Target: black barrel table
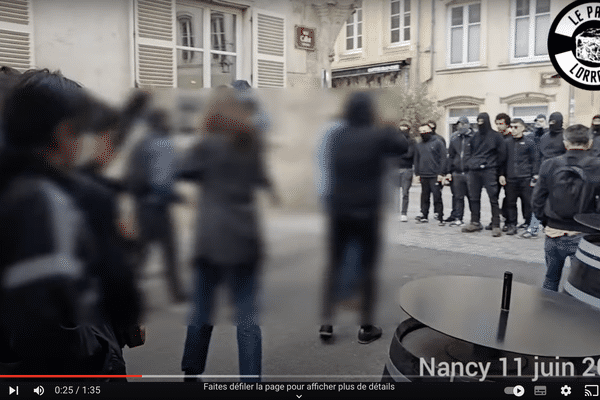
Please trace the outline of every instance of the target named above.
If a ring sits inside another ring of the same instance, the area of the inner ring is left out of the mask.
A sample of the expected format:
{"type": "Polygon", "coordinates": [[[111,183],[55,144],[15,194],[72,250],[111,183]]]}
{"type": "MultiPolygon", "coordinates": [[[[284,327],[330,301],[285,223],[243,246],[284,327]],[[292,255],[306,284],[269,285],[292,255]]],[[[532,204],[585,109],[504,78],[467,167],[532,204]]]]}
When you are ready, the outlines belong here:
{"type": "Polygon", "coordinates": [[[574,217],[576,221],[586,226],[590,227],[599,231],[598,234],[593,234],[585,235],[581,240],[574,258],[571,261],[570,273],[564,286],[565,292],[579,300],[595,307],[600,308],[600,214],[579,214],[574,217]]]}
{"type": "Polygon", "coordinates": [[[574,379],[589,377],[598,379],[597,365],[600,353],[600,310],[583,303],[567,295],[512,281],[512,274],[507,273],[504,280],[491,278],[464,276],[442,276],[419,279],[408,283],[400,289],[399,304],[410,317],[399,325],[390,346],[390,354],[383,373],[383,381],[499,381],[504,380],[538,382],[554,380],[559,377],[574,379]]]}

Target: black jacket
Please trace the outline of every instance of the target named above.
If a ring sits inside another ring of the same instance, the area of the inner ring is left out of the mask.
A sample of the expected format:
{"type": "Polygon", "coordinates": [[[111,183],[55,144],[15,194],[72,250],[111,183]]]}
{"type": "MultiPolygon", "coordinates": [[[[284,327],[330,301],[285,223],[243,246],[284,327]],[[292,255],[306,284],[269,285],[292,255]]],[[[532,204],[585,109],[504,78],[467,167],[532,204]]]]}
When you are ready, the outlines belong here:
{"type": "Polygon", "coordinates": [[[507,159],[506,176],[507,180],[523,178],[530,178],[539,171],[539,155],[533,139],[529,136],[524,136],[519,139],[511,137],[506,141],[507,147],[507,159]]]}
{"type": "MultiPolygon", "coordinates": [[[[595,229],[589,228],[580,224],[573,219],[566,220],[558,216],[552,209],[549,199],[550,193],[555,184],[555,173],[559,167],[566,165],[567,161],[583,166],[589,181],[593,182],[596,187],[594,191],[588,194],[589,198],[587,203],[594,204],[594,197],[600,194],[600,160],[589,151],[579,150],[569,150],[563,155],[552,158],[542,163],[540,170],[539,178],[534,188],[532,202],[534,215],[546,226],[558,229],[588,233],[598,233],[595,229]]],[[[591,207],[584,213],[596,213],[595,207],[591,207]]]]}
{"type": "Polygon", "coordinates": [[[472,154],[467,164],[470,171],[481,170],[493,168],[497,168],[500,175],[504,175],[506,166],[506,144],[501,134],[491,128],[488,113],[482,113],[478,115],[478,120],[483,119],[484,123],[479,125],[479,129],[471,141],[472,149],[472,154]]]}
{"type": "Polygon", "coordinates": [[[464,132],[457,132],[452,136],[448,150],[448,156],[446,174],[468,172],[467,163],[472,153],[471,145],[471,141],[474,134],[472,130],[470,128],[464,132]]]}
{"type": "MultiPolygon", "coordinates": [[[[128,274],[126,266],[118,262],[120,253],[115,247],[109,225],[114,223],[114,204],[111,197],[81,179],[59,173],[34,158],[15,154],[3,154],[2,173],[0,184],[0,245],[3,250],[0,255],[0,273],[5,273],[11,266],[32,265],[41,257],[51,259],[58,257],[72,261],[74,265],[82,265],[84,273],[99,284],[100,298],[95,311],[97,318],[92,319],[87,327],[94,331],[102,350],[99,355],[105,359],[100,365],[81,365],[81,369],[93,373],[124,373],[124,362],[121,351],[121,345],[115,334],[121,324],[135,323],[140,315],[141,299],[135,285],[132,274],[128,274]]],[[[39,353],[33,356],[20,354],[23,368],[30,373],[51,373],[45,360],[45,351],[39,348],[39,353]]],[[[70,360],[60,360],[53,356],[53,365],[66,367],[70,360]]],[[[89,332],[86,327],[82,327],[81,334],[91,339],[85,332],[89,332]]],[[[10,328],[4,328],[6,335],[11,336],[10,328]]],[[[81,373],[72,369],[72,373],[81,373]]]]}
{"type": "Polygon", "coordinates": [[[398,167],[401,169],[409,169],[413,168],[414,160],[415,148],[416,142],[408,135],[403,135],[408,143],[408,150],[398,158],[398,167]]]}
{"type": "Polygon", "coordinates": [[[432,137],[427,141],[422,141],[417,144],[415,150],[415,175],[423,177],[435,177],[438,175],[442,175],[446,172],[447,151],[443,141],[436,138],[436,137],[432,137]]]}
{"type": "Polygon", "coordinates": [[[382,203],[382,192],[386,161],[387,156],[400,156],[408,150],[408,143],[406,138],[395,130],[390,128],[382,129],[369,125],[360,125],[358,126],[346,126],[334,133],[331,139],[332,147],[332,186],[331,201],[332,211],[336,213],[377,213],[382,203]]]}
{"type": "Polygon", "coordinates": [[[563,118],[561,113],[555,112],[550,115],[549,120],[555,121],[555,123],[551,125],[548,131],[540,139],[540,164],[549,159],[565,153],[566,149],[563,142],[563,118]]]}

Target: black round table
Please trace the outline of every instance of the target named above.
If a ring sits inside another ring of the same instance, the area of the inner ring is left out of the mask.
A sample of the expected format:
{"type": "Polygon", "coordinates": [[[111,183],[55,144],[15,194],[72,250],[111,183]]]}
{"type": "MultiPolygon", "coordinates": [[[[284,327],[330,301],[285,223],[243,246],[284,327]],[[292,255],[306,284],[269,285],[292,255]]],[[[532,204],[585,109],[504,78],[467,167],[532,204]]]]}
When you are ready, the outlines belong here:
{"type": "Polygon", "coordinates": [[[503,284],[501,279],[465,276],[439,276],[420,279],[408,283],[400,289],[399,302],[404,311],[416,320],[437,331],[454,338],[488,348],[521,354],[551,357],[585,357],[600,355],[600,310],[587,305],[567,295],[512,281],[512,291],[509,311],[501,311],[503,284]]]}

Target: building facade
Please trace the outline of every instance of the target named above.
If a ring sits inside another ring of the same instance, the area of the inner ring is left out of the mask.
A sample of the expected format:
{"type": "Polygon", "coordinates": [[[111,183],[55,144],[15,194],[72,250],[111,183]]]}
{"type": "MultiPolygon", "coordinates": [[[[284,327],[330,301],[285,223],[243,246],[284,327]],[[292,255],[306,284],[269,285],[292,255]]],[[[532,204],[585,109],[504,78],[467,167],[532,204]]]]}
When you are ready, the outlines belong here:
{"type": "Polygon", "coordinates": [[[322,41],[333,27],[339,29],[352,10],[352,0],[337,1],[335,7],[322,3],[302,0],[236,0],[232,1],[164,0],[52,0],[12,0],[0,2],[0,64],[23,70],[34,68],[58,69],[108,100],[120,101],[132,87],[198,89],[216,87],[243,78],[255,87],[274,88],[299,87],[321,87],[323,65],[319,54],[332,45],[322,41]]]}
{"type": "Polygon", "coordinates": [[[566,124],[582,123],[590,126],[592,117],[600,108],[594,92],[574,88],[557,75],[548,55],[547,38],[551,23],[560,11],[570,3],[566,0],[363,0],[360,10],[347,20],[336,41],[336,55],[332,67],[333,87],[383,87],[405,84],[427,83],[431,96],[442,110],[443,120],[438,122],[438,131],[447,137],[460,116],[466,115],[473,124],[479,112],[488,112],[492,119],[500,112],[532,122],[538,114],[548,115],[556,110],[562,113],[566,124]]]}

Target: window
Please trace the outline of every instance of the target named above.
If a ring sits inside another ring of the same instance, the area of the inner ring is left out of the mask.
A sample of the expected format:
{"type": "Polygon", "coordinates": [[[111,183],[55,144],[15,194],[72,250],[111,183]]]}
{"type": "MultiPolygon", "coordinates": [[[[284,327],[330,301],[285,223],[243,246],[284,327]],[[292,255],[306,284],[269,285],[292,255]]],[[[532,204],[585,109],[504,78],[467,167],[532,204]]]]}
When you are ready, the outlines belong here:
{"type": "Polygon", "coordinates": [[[178,88],[195,88],[214,87],[230,83],[237,79],[237,55],[238,21],[237,14],[219,10],[177,4],[177,66],[178,88]]]}
{"type": "Polygon", "coordinates": [[[512,23],[513,27],[511,56],[513,60],[523,61],[524,60],[548,60],[548,55],[547,44],[548,34],[551,22],[550,15],[550,0],[514,0],[512,10],[512,23]]]}
{"type": "Polygon", "coordinates": [[[453,132],[456,131],[458,119],[462,116],[467,117],[472,128],[470,129],[477,130],[477,117],[479,114],[479,107],[465,107],[463,108],[452,108],[448,109],[448,137],[451,137],[453,132]]]}
{"type": "Polygon", "coordinates": [[[346,22],[346,51],[361,50],[362,48],[362,2],[360,2],[358,6],[353,13],[346,22]]]}
{"type": "Polygon", "coordinates": [[[449,27],[450,29],[448,37],[449,43],[449,51],[448,64],[452,66],[461,65],[475,65],[479,64],[480,50],[480,16],[481,6],[479,2],[474,4],[452,7],[449,10],[449,27]]]}
{"type": "Polygon", "coordinates": [[[390,24],[391,30],[391,43],[393,44],[410,41],[410,0],[391,0],[390,4],[391,10],[390,24]]]}

